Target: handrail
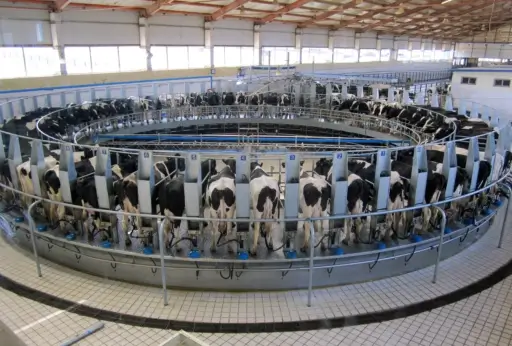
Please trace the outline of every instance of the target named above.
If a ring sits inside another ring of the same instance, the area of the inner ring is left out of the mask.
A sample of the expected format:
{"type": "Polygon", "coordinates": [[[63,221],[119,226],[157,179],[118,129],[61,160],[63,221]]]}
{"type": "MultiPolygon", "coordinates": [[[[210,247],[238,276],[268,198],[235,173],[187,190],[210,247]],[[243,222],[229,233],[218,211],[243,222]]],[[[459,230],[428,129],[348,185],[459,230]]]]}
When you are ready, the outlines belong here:
{"type": "MultiPolygon", "coordinates": [[[[391,210],[375,211],[365,213],[320,217],[302,218],[296,217],[282,220],[288,222],[334,220],[376,216],[380,216],[395,213],[409,212],[431,206],[439,206],[473,196],[488,190],[497,184],[505,180],[510,174],[508,171],[504,176],[480,189],[473,191],[461,196],[453,197],[429,204],[419,204],[409,207],[391,210]]],[[[165,219],[165,216],[150,214],[140,214],[88,207],[55,201],[14,189],[15,188],[0,183],[0,187],[6,190],[12,191],[21,195],[53,204],[63,206],[70,208],[108,214],[125,215],[134,217],[156,219],[165,219]]],[[[202,221],[213,221],[236,222],[240,220],[233,218],[192,217],[187,216],[173,216],[173,220],[202,221]]],[[[248,218],[249,222],[275,222],[275,219],[255,218],[248,218]]]]}

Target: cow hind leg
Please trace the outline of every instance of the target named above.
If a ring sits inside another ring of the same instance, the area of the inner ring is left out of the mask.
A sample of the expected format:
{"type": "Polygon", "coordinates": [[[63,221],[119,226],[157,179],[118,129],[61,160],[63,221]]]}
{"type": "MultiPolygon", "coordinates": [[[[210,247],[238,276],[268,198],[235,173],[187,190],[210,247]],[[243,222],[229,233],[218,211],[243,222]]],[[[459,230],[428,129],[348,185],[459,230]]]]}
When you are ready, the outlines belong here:
{"type": "Polygon", "coordinates": [[[266,223],[265,224],[265,236],[267,240],[266,245],[268,245],[268,250],[272,251],[274,247],[273,246],[273,232],[274,228],[273,227],[275,223],[273,222],[268,222],[266,223]]]}
{"type": "MultiPolygon", "coordinates": [[[[259,236],[260,236],[260,231],[261,223],[259,222],[254,222],[253,225],[253,241],[251,249],[251,255],[256,256],[257,252],[259,236]]],[[[258,217],[256,218],[261,218],[259,217],[258,217]]]]}
{"type": "Polygon", "coordinates": [[[353,222],[352,218],[346,218],[344,224],[344,232],[345,234],[342,243],[346,245],[350,245],[349,244],[352,228],[352,222],[353,222]]]}
{"type": "Polygon", "coordinates": [[[309,245],[310,237],[310,223],[306,221],[305,223],[304,221],[304,241],[303,245],[301,249],[302,252],[306,252],[309,245]]]}

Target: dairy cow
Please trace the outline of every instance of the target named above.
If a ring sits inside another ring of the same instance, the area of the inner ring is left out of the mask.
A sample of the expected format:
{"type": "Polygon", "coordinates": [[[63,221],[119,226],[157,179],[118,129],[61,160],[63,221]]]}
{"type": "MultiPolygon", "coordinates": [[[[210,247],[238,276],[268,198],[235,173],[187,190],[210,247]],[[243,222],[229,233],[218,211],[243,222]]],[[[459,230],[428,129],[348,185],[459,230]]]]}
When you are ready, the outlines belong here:
{"type": "MultiPolygon", "coordinates": [[[[230,167],[226,166],[219,172],[211,177],[208,182],[206,193],[205,216],[211,218],[220,219],[211,221],[213,236],[211,248],[212,252],[216,250],[217,240],[217,235],[219,238],[223,236],[232,238],[233,225],[232,221],[226,222],[221,219],[231,219],[234,218],[235,212],[235,176],[230,167]]],[[[228,248],[230,252],[234,252],[233,248],[230,243],[228,248]]]]}
{"type": "MultiPolygon", "coordinates": [[[[251,163],[250,188],[253,213],[254,218],[259,219],[277,219],[277,208],[280,196],[280,192],[278,182],[267,174],[262,168],[263,164],[261,163],[251,163]]],[[[261,223],[256,221],[253,224],[253,242],[251,250],[251,255],[256,255],[258,242],[260,234],[261,223]]],[[[263,230],[263,236],[267,239],[266,243],[268,244],[269,248],[273,248],[272,229],[273,222],[265,222],[263,230]]]]}

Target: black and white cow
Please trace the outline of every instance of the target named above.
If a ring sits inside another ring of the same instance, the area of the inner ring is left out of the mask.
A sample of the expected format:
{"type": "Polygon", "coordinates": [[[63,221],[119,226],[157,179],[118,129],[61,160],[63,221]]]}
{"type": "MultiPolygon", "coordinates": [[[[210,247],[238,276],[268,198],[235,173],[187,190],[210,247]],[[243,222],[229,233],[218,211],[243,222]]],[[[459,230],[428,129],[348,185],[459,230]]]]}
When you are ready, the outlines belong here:
{"type": "MultiPolygon", "coordinates": [[[[363,214],[371,201],[371,198],[374,193],[373,188],[369,183],[356,174],[351,173],[348,177],[347,182],[348,186],[347,193],[347,209],[351,215],[363,214]]],[[[354,230],[355,236],[354,243],[359,242],[363,226],[361,217],[357,217],[355,218],[348,218],[345,222],[344,232],[345,234],[343,242],[347,246],[349,243],[353,223],[355,226],[354,230]]],[[[315,172],[322,176],[326,176],[328,182],[332,182],[332,160],[323,158],[316,162],[315,168],[315,172]]]]}
{"type": "Polygon", "coordinates": [[[232,92],[223,92],[222,97],[222,104],[225,105],[230,106],[234,104],[235,104],[236,98],[234,93],[232,92]]]}
{"type": "Polygon", "coordinates": [[[159,181],[167,177],[173,178],[177,173],[185,170],[185,159],[180,157],[180,154],[177,154],[173,157],[168,157],[166,160],[162,161],[155,162],[154,167],[156,175],[159,181]]]}
{"type": "MultiPolygon", "coordinates": [[[[165,242],[166,246],[169,246],[173,237],[169,238],[169,233],[175,236],[174,229],[180,229],[181,224],[181,220],[176,220],[175,217],[180,217],[184,215],[185,207],[185,201],[184,180],[183,176],[178,176],[172,179],[167,178],[159,183],[155,188],[153,195],[152,207],[153,214],[157,213],[156,207],[158,206],[160,214],[165,217],[161,222],[164,222],[165,242]]],[[[181,250],[181,246],[177,246],[177,251],[181,250]]]]}
{"type": "MultiPolygon", "coordinates": [[[[235,176],[229,166],[225,166],[221,171],[214,175],[209,179],[206,194],[205,217],[210,218],[221,219],[211,221],[212,230],[213,236],[212,240],[211,251],[216,251],[217,239],[224,235],[230,238],[234,238],[232,221],[222,221],[222,219],[233,219],[235,215],[235,176]]],[[[229,243],[228,248],[230,252],[234,252],[232,243],[229,243]]]]}
{"type": "MultiPolygon", "coordinates": [[[[401,209],[407,206],[409,187],[409,182],[401,177],[399,173],[395,171],[390,171],[390,186],[387,209],[391,211],[392,210],[401,209]]],[[[348,166],[349,171],[359,176],[363,179],[375,185],[375,172],[376,166],[365,161],[359,160],[349,160],[348,166]]],[[[396,234],[401,227],[405,227],[405,213],[401,212],[402,213],[394,213],[386,215],[387,221],[386,233],[384,237],[387,240],[391,239],[390,238],[392,228],[396,234]]]]}
{"type": "MultiPolygon", "coordinates": [[[[437,164],[434,171],[430,165],[427,173],[427,179],[425,191],[425,197],[424,201],[417,201],[417,203],[422,203],[429,204],[438,202],[446,187],[446,179],[442,173],[442,168],[438,170],[437,164]]],[[[391,169],[398,172],[402,178],[410,180],[412,176],[412,165],[401,161],[393,160],[391,162],[391,169]]],[[[431,211],[430,207],[422,208],[423,220],[423,225],[422,230],[426,230],[429,228],[431,216],[431,211]]]]}
{"type": "MultiPolygon", "coordinates": [[[[262,167],[263,163],[251,163],[250,188],[253,213],[253,217],[257,219],[272,219],[277,220],[277,209],[280,196],[280,192],[278,182],[264,171],[262,167]]],[[[253,224],[253,242],[251,250],[251,255],[256,255],[258,242],[260,234],[261,223],[255,221],[253,224]]],[[[264,224],[263,235],[267,240],[268,246],[273,249],[272,228],[273,222],[267,222],[264,224]]]]}
{"type": "MultiPolygon", "coordinates": [[[[60,176],[60,165],[56,164],[55,166],[45,172],[43,176],[43,180],[50,200],[58,202],[63,202],[62,196],[60,176]]],[[[81,152],[74,152],[75,169],[77,174],[77,180],[86,179],[94,174],[96,165],[96,157],[87,158],[83,156],[81,152]]],[[[65,207],[61,205],[50,204],[50,213],[49,218],[51,222],[60,222],[60,226],[64,229],[65,225],[64,219],[65,215],[65,207]]],[[[82,201],[77,196],[76,185],[71,187],[72,201],[75,204],[83,206],[82,201]]]]}

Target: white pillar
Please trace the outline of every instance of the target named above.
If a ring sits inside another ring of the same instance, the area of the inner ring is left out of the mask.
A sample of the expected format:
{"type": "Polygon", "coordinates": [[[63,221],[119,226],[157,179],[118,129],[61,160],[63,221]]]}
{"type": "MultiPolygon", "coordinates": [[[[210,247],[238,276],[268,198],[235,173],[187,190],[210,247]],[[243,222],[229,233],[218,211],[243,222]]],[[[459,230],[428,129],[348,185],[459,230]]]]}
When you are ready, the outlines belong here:
{"type": "Polygon", "coordinates": [[[466,115],[466,105],[465,101],[461,99],[462,100],[459,100],[458,114],[461,115],[467,116],[466,115]]]}
{"type": "Polygon", "coordinates": [[[444,109],[448,111],[453,111],[453,102],[452,97],[451,95],[447,95],[446,97],[444,109]]]}
{"type": "Polygon", "coordinates": [[[379,88],[377,87],[372,87],[372,91],[373,99],[375,100],[379,100],[379,88]]]}
{"type": "Polygon", "coordinates": [[[435,88],[432,94],[431,95],[430,106],[432,107],[439,108],[439,97],[437,92],[435,88]]]}
{"type": "Polygon", "coordinates": [[[364,93],[363,86],[357,86],[357,95],[355,95],[359,98],[360,98],[364,97],[364,93]]]}
{"type": "Polygon", "coordinates": [[[395,97],[394,93],[395,89],[393,87],[389,87],[388,90],[388,97],[387,101],[389,102],[393,102],[395,101],[395,97]]]}
{"type": "Polygon", "coordinates": [[[477,103],[473,102],[472,101],[471,115],[470,113],[471,118],[478,118],[479,105],[477,103]]]}
{"type": "Polygon", "coordinates": [[[416,93],[415,104],[420,105],[424,105],[425,97],[423,91],[419,91],[416,93]]]}

